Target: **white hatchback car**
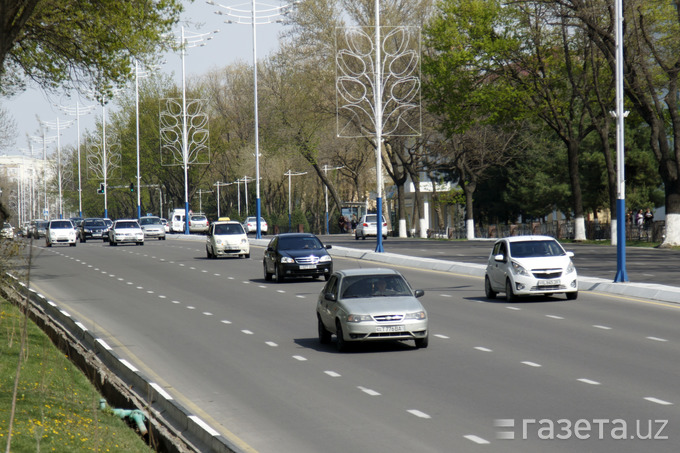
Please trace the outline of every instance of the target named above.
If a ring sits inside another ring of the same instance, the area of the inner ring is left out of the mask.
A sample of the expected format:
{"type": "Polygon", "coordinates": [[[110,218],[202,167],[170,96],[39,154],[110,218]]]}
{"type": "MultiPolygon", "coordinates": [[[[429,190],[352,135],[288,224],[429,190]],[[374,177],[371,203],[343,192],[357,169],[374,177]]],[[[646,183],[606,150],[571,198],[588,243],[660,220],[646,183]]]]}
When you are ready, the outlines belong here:
{"type": "Polygon", "coordinates": [[[248,258],[250,257],[250,248],[248,238],[241,224],[235,221],[218,221],[212,223],[209,228],[206,241],[206,250],[207,258],[211,259],[221,256],[234,256],[248,258]]]}
{"type": "Polygon", "coordinates": [[[56,219],[54,220],[50,220],[47,226],[46,233],[46,246],[50,247],[54,244],[63,243],[75,247],[77,234],[76,230],[72,222],[67,219],[56,219]]]}
{"type": "Polygon", "coordinates": [[[514,236],[500,239],[496,241],[488,259],[485,278],[485,293],[487,298],[492,299],[496,297],[497,293],[505,293],[507,302],[513,301],[519,296],[564,293],[569,300],[575,300],[578,295],[578,282],[577,273],[572,261],[573,253],[565,251],[558,241],[548,236],[514,236]]]}

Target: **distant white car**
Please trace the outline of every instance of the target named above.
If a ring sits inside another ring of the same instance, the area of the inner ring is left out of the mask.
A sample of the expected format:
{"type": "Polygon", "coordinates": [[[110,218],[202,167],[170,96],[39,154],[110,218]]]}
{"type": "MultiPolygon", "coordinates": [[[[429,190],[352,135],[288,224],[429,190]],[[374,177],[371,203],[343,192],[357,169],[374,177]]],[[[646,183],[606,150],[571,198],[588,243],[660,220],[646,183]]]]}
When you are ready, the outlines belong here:
{"type": "Polygon", "coordinates": [[[116,246],[121,243],[134,243],[138,245],[144,245],[144,233],[136,219],[121,219],[114,222],[108,233],[109,241],[109,246],[116,246]]]}
{"type": "Polygon", "coordinates": [[[510,302],[515,300],[519,296],[564,293],[569,300],[577,299],[578,293],[578,282],[577,273],[572,261],[573,253],[565,251],[558,241],[548,236],[514,236],[500,239],[496,241],[488,259],[485,278],[485,293],[487,298],[492,299],[496,297],[497,293],[505,293],[506,300],[510,302]]]}
{"type": "Polygon", "coordinates": [[[189,227],[190,233],[200,233],[204,234],[207,233],[209,226],[209,222],[206,216],[201,214],[191,214],[189,218],[189,227]]]}
{"type": "Polygon", "coordinates": [[[56,219],[54,220],[50,220],[47,226],[45,238],[46,238],[46,246],[51,247],[55,244],[67,244],[75,248],[76,244],[77,232],[72,221],[65,219],[56,219]]]}
{"type": "Polygon", "coordinates": [[[241,224],[235,221],[218,221],[212,223],[209,228],[206,241],[206,254],[209,259],[215,258],[221,256],[234,256],[248,258],[250,257],[250,247],[248,238],[241,224]]]}
{"type": "Polygon", "coordinates": [[[139,219],[139,223],[144,233],[145,238],[157,238],[160,240],[165,240],[166,236],[165,228],[160,217],[154,216],[144,216],[139,219]]]}
{"type": "Polygon", "coordinates": [[[2,231],[1,233],[2,237],[9,239],[13,239],[14,237],[14,229],[10,223],[6,222],[3,223],[2,231]]]}
{"type": "MultiPolygon", "coordinates": [[[[257,226],[256,217],[254,216],[252,217],[247,217],[243,224],[243,227],[246,233],[255,233],[257,230],[257,226]]],[[[260,231],[262,234],[266,234],[268,230],[268,225],[264,218],[260,217],[260,231]]]]}
{"type": "MultiPolygon", "coordinates": [[[[357,240],[360,238],[364,240],[368,237],[371,236],[377,237],[377,214],[367,214],[362,216],[356,227],[355,232],[355,239],[357,240]]],[[[387,224],[383,215],[382,217],[382,232],[383,240],[387,238],[388,231],[387,230],[387,224]]]]}

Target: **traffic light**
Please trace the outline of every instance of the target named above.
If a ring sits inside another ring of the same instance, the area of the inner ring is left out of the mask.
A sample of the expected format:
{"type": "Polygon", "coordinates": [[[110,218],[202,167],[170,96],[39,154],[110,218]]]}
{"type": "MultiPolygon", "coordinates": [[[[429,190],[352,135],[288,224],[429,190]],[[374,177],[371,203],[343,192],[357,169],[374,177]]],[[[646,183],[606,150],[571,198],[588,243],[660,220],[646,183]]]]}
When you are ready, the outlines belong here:
{"type": "Polygon", "coordinates": [[[105,185],[104,183],[100,183],[99,189],[97,189],[97,193],[99,194],[103,194],[105,190],[105,185]]]}
{"type": "Polygon", "coordinates": [[[134,183],[130,183],[129,189],[130,187],[130,192],[134,192],[134,183]]]}

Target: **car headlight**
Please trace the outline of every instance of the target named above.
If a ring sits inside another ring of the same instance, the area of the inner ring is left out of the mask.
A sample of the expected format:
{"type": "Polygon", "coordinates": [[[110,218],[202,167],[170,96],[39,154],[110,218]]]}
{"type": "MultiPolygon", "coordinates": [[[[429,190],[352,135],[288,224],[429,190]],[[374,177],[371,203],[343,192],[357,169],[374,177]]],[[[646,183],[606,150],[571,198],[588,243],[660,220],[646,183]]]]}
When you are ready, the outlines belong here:
{"type": "Polygon", "coordinates": [[[363,315],[351,314],[347,316],[347,321],[357,323],[367,321],[371,321],[372,319],[370,315],[363,315]]]}
{"type": "Polygon", "coordinates": [[[512,267],[515,273],[521,275],[526,276],[530,276],[529,272],[522,266],[516,262],[512,260],[512,267]]]}
{"type": "Polygon", "coordinates": [[[220,246],[223,245],[223,241],[222,239],[218,239],[214,242],[216,242],[216,245],[220,246]]]}
{"type": "Polygon", "coordinates": [[[320,263],[331,262],[332,260],[331,256],[329,255],[325,255],[321,257],[320,257],[319,261],[320,263]]]}
{"type": "Polygon", "coordinates": [[[569,273],[575,272],[575,268],[573,264],[574,263],[570,261],[568,265],[566,270],[566,274],[571,274],[569,273]]]}
{"type": "Polygon", "coordinates": [[[406,319],[410,319],[423,320],[427,318],[426,314],[425,310],[413,313],[406,313],[405,318],[406,319]]]}
{"type": "Polygon", "coordinates": [[[288,264],[293,263],[295,262],[293,258],[289,257],[281,257],[281,263],[286,263],[288,264]]]}
{"type": "Polygon", "coordinates": [[[247,245],[248,241],[246,238],[242,238],[241,240],[241,244],[245,245],[246,243],[247,245]]]}

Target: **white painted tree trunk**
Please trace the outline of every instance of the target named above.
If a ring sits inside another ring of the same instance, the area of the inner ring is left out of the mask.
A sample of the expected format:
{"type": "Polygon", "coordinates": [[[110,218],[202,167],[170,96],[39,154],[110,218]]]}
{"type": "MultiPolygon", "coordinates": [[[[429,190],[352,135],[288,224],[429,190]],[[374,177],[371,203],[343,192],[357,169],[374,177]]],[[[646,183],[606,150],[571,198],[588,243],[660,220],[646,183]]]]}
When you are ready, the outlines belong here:
{"type": "Polygon", "coordinates": [[[427,224],[426,219],[422,218],[420,219],[419,220],[419,224],[420,238],[427,238],[427,224]]]}
{"type": "Polygon", "coordinates": [[[466,221],[466,225],[467,239],[470,240],[475,239],[474,220],[475,219],[467,219],[466,221]]]}
{"type": "Polygon", "coordinates": [[[574,241],[586,241],[585,220],[582,216],[574,219],[575,234],[574,241]]]}
{"type": "Polygon", "coordinates": [[[680,214],[666,214],[666,226],[665,237],[660,247],[667,248],[673,246],[680,246],[680,214]]]}
{"type": "Polygon", "coordinates": [[[404,219],[399,219],[399,237],[402,238],[406,238],[407,236],[406,220],[404,219]]]}

